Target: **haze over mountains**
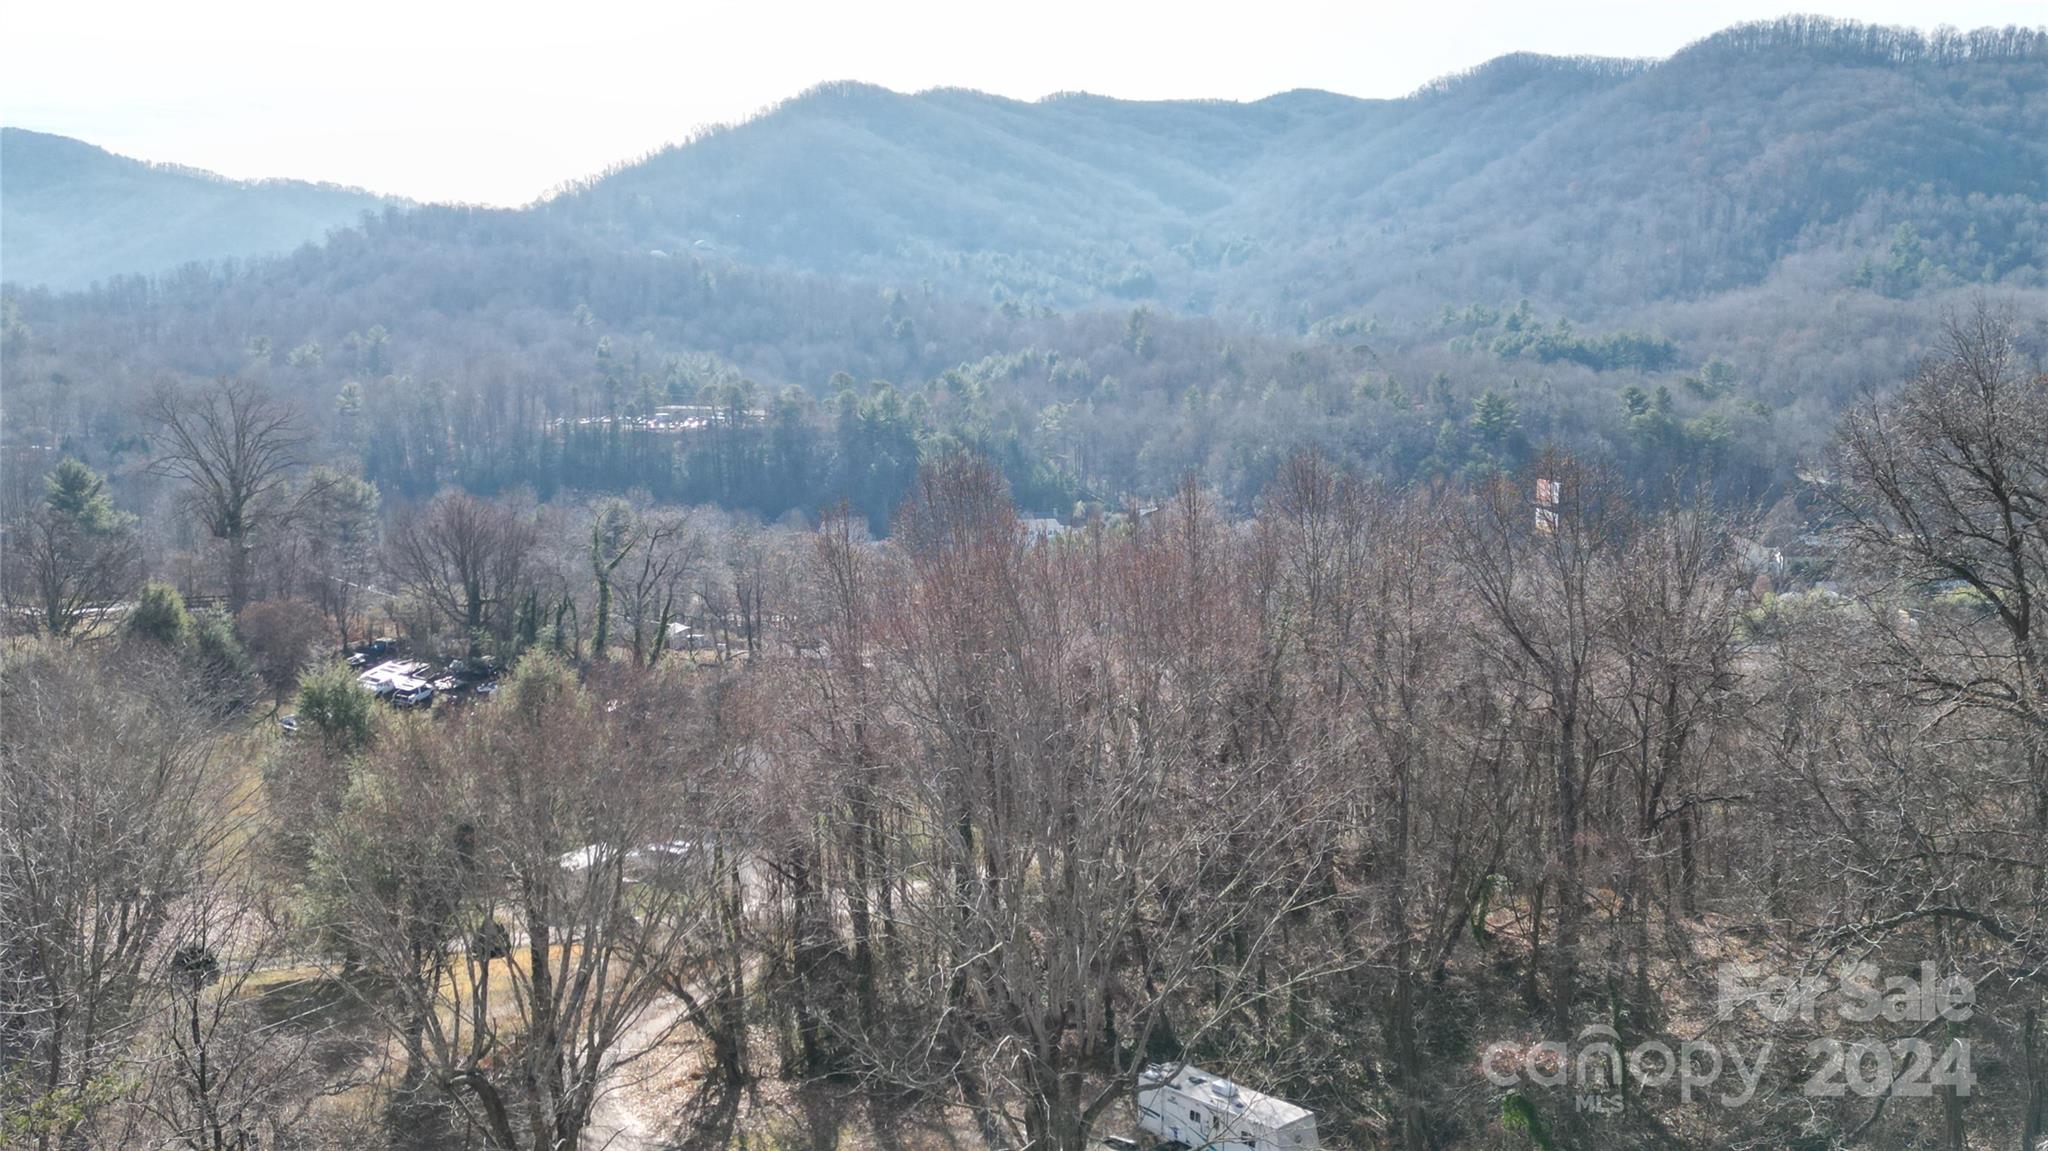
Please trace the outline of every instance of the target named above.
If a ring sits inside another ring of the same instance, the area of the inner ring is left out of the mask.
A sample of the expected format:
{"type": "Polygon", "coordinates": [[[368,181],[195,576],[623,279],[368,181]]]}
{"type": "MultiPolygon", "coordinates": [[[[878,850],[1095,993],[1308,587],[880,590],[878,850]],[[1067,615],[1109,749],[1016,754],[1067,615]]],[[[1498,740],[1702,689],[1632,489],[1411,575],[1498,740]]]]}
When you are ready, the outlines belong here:
{"type": "Polygon", "coordinates": [[[10,127],[0,129],[0,273],[8,282],[72,290],[118,275],[164,272],[190,262],[269,255],[323,239],[330,230],[355,224],[362,214],[398,201],[359,190],[287,180],[236,181],[192,169],[133,160],[66,137],[10,127]]]}
{"type": "MultiPolygon", "coordinates": [[[[1076,94],[1028,104],[961,90],[903,95],[858,84],[827,84],[747,122],[618,168],[532,210],[605,243],[895,283],[939,279],[1060,306],[1139,298],[1177,311],[1388,308],[1383,296],[1515,294],[1575,303],[1622,304],[1756,284],[1794,255],[1858,262],[1908,223],[1950,276],[1992,284],[2039,263],[2048,138],[2040,32],[1986,32],[1929,41],[1875,28],[1846,37],[1821,23],[1781,36],[1734,29],[1658,63],[1511,55],[1398,100],[1365,100],[1303,90],[1256,101],[1134,103],[1076,94]]],[[[123,159],[64,139],[11,129],[5,134],[5,279],[71,289],[116,273],[163,271],[185,261],[286,251],[383,204],[368,193],[284,181],[244,184],[123,159]]]]}
{"type": "Polygon", "coordinates": [[[1255,103],[1131,104],[1080,95],[1024,105],[963,91],[905,96],[850,84],[821,88],[761,119],[634,163],[544,208],[602,236],[669,249],[705,242],[747,261],[894,280],[938,273],[1060,303],[1151,297],[1174,309],[1389,306],[1383,295],[1510,293],[1611,305],[1757,283],[1797,253],[1856,253],[1910,222],[1967,278],[1994,280],[2038,260],[2048,118],[2039,35],[1996,35],[1904,53],[1886,38],[1757,41],[1735,31],[1660,63],[1509,56],[1400,100],[1362,100],[1294,91],[1255,103]]]}
{"type": "Polygon", "coordinates": [[[1510,465],[1551,439],[1615,459],[1641,476],[1678,465],[1711,465],[1729,490],[1767,497],[1823,439],[1843,401],[1910,371],[1943,313],[1980,294],[2039,315],[2048,287],[2048,30],[1934,34],[1796,17],[1728,30],[1660,62],[1509,56],[1394,101],[1295,91],[1248,104],[1063,96],[1029,104],[955,89],[907,95],[855,84],[826,84],[747,122],[631,162],[524,210],[397,207],[301,248],[377,202],[367,196],[290,184],[235,185],[119,160],[70,141],[7,133],[4,255],[13,378],[50,383],[47,408],[16,405],[15,436],[112,453],[129,428],[114,412],[153,380],[257,375],[328,411],[342,393],[387,435],[343,445],[388,492],[420,495],[444,486],[648,490],[780,514],[851,494],[882,527],[919,452],[962,441],[997,454],[1027,507],[1160,488],[1191,467],[1247,499],[1290,447],[1311,438],[1388,474],[1407,477],[1510,465]],[[595,441],[581,457],[549,420],[624,417],[740,385],[790,404],[782,457],[757,444],[745,468],[595,441]],[[133,280],[108,274],[267,249],[288,255],[133,280]],[[23,289],[98,280],[100,291],[66,296],[23,289]]]}

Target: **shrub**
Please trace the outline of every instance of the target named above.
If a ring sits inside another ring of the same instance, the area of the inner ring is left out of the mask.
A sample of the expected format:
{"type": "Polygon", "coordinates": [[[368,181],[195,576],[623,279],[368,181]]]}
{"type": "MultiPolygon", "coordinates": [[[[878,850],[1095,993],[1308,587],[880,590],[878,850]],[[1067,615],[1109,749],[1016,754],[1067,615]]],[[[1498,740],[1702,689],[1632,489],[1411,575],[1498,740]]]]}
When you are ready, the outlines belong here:
{"type": "Polygon", "coordinates": [[[351,751],[367,745],[372,737],[372,696],[358,684],[356,676],[345,665],[335,664],[301,677],[296,707],[299,724],[316,729],[326,745],[340,751],[351,751]]]}
{"type": "Polygon", "coordinates": [[[126,627],[129,634],[142,637],[170,647],[175,647],[182,643],[191,630],[191,619],[179,592],[169,585],[153,581],[142,588],[135,610],[128,617],[126,627]]]}

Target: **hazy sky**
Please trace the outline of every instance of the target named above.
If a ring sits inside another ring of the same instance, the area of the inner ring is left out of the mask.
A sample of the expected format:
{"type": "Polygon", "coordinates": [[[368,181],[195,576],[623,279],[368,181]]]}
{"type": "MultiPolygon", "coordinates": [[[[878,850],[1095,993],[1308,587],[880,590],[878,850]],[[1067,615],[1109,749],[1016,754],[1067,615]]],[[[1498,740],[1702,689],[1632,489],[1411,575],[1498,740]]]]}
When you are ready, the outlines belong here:
{"type": "Polygon", "coordinates": [[[1144,4],[1099,0],[909,0],[871,3],[746,0],[677,3],[361,0],[342,5],[290,0],[14,0],[0,24],[0,117],[5,123],[76,136],[128,155],[187,164],[239,177],[284,176],[347,183],[419,198],[513,204],[716,123],[739,119],[826,79],[860,79],[903,90],[962,85],[1027,99],[1073,89],[1131,98],[1204,97],[1251,99],[1292,88],[1315,87],[1364,96],[1390,96],[1509,51],[1661,56],[1728,24],[1801,10],[1916,27],[2038,24],[2048,21],[2048,0],[1568,0],[1434,0],[1428,3],[1186,0],[1144,4]]]}

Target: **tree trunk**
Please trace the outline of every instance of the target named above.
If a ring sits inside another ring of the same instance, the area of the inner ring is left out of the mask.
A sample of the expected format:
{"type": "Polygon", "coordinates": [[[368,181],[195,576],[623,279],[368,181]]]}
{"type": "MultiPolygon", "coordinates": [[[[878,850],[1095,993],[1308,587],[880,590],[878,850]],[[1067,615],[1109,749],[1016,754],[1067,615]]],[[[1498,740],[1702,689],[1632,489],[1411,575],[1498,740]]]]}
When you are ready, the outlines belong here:
{"type": "Polygon", "coordinates": [[[801,1051],[802,1069],[806,1075],[815,1074],[824,1066],[822,1027],[814,1005],[824,992],[815,979],[823,955],[830,950],[830,943],[823,938],[825,928],[819,909],[817,887],[811,864],[811,853],[808,844],[800,845],[793,851],[790,861],[793,909],[793,973],[796,991],[794,1009],[801,1051]]]}
{"type": "Polygon", "coordinates": [[[2040,1145],[2048,1136],[2048,1051],[2043,1050],[2041,1021],[2038,1009],[2030,1006],[2025,1013],[2022,1023],[2022,1042],[2028,1086],[2028,1097],[2025,1109],[2021,1147],[2031,1149],[2040,1145]]]}
{"type": "MultiPolygon", "coordinates": [[[[875,966],[870,905],[873,880],[870,851],[872,809],[866,778],[856,781],[852,807],[854,816],[850,833],[850,860],[852,879],[848,912],[853,938],[853,961],[859,1010],[864,1033],[871,1033],[875,1020],[875,966]]],[[[867,771],[864,754],[857,752],[856,773],[867,771]]],[[[857,722],[854,727],[857,749],[861,738],[861,726],[857,722]]]]}
{"type": "Polygon", "coordinates": [[[1688,917],[1697,916],[1696,887],[1697,876],[1695,808],[1688,802],[1679,817],[1680,852],[1680,890],[1682,911],[1688,917]]]}
{"type": "Polygon", "coordinates": [[[228,607],[231,615],[238,615],[248,601],[249,565],[250,546],[243,532],[232,532],[225,538],[228,549],[228,607]]]}
{"type": "Polygon", "coordinates": [[[1563,1039],[1571,1033],[1576,976],[1576,954],[1580,901],[1577,837],[1579,822],[1577,786],[1578,730],[1577,716],[1568,710],[1561,722],[1556,776],[1558,885],[1557,930],[1552,944],[1554,973],[1552,981],[1553,1033],[1563,1039]]]}
{"type": "Polygon", "coordinates": [[[1396,941],[1388,1032],[1398,1095],[1397,1106],[1400,1146],[1407,1151],[1424,1151],[1428,1147],[1420,1094],[1424,1079],[1414,1020],[1414,942],[1408,919],[1407,891],[1410,844],[1410,797],[1408,756],[1395,755],[1393,777],[1394,828],[1387,863],[1390,872],[1386,927],[1396,941]]]}

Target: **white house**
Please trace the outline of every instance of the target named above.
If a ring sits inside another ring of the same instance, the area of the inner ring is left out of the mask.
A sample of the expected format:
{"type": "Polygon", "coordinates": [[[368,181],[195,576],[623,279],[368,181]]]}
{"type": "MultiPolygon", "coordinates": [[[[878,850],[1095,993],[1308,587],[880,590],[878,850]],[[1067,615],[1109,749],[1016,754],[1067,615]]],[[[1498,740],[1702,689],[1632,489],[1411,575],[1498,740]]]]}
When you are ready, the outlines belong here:
{"type": "Polygon", "coordinates": [[[1154,1064],[1141,1073],[1137,1089],[1140,1129],[1159,1139],[1176,1142],[1198,1151],[1316,1151],[1318,1140],[1313,1113],[1299,1106],[1240,1086],[1227,1079],[1186,1064],[1154,1064]]]}

